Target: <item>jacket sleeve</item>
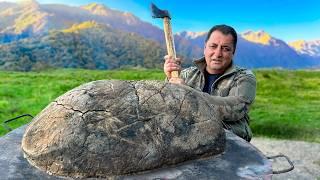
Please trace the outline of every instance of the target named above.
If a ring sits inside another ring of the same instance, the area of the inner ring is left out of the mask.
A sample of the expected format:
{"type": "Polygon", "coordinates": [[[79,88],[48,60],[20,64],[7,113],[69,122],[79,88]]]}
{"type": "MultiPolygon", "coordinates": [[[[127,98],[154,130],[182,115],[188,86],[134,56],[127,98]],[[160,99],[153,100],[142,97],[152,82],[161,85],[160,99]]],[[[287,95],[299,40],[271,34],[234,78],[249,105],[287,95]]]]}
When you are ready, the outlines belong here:
{"type": "Polygon", "coordinates": [[[255,98],[256,92],[256,79],[253,73],[243,73],[236,77],[229,91],[229,96],[224,97],[218,96],[212,96],[208,94],[204,93],[206,97],[207,103],[214,108],[215,113],[220,117],[221,117],[223,121],[238,121],[244,118],[248,113],[249,107],[253,102],[255,98]]]}

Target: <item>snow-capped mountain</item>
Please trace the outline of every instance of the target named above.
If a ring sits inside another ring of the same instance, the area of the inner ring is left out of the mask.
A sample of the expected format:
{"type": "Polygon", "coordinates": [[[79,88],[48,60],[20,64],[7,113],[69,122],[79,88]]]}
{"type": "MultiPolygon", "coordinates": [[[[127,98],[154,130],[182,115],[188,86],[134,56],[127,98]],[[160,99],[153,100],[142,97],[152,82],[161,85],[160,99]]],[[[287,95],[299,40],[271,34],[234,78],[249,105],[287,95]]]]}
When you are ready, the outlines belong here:
{"type": "Polygon", "coordinates": [[[301,40],[299,41],[290,42],[289,45],[297,51],[298,53],[307,55],[315,57],[320,57],[320,40],[308,41],[301,40]]]}

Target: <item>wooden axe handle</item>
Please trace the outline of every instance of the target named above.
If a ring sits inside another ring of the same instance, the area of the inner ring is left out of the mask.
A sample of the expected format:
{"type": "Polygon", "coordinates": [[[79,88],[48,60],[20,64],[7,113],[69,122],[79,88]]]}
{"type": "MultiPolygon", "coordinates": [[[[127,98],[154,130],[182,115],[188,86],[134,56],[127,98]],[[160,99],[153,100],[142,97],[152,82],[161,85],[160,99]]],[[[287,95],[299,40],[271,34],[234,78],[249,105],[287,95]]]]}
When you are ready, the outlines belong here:
{"type": "MultiPolygon", "coordinates": [[[[164,31],[168,55],[172,56],[175,60],[176,56],[176,52],[175,49],[174,40],[171,27],[170,19],[168,17],[164,17],[163,21],[164,23],[164,31]]],[[[171,73],[171,77],[176,78],[180,77],[179,76],[179,71],[172,71],[171,73]]]]}

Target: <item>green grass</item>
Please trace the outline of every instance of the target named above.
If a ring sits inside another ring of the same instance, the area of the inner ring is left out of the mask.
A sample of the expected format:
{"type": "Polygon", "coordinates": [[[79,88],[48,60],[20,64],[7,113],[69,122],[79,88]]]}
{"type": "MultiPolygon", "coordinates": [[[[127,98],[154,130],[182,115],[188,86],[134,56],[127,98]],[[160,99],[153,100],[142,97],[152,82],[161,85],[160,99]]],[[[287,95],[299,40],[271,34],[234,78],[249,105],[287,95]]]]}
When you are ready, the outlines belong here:
{"type": "MultiPolygon", "coordinates": [[[[252,129],[255,136],[263,136],[275,138],[303,140],[316,142],[320,142],[320,71],[299,71],[277,70],[255,70],[258,83],[257,95],[256,100],[250,111],[252,129]]],[[[83,83],[101,79],[128,79],[132,80],[149,79],[154,79],[161,80],[165,78],[162,70],[129,70],[107,71],[90,70],[68,69],[59,69],[40,72],[10,72],[0,71],[0,123],[7,119],[23,114],[28,113],[34,115],[38,113],[50,102],[60,95],[73,88],[83,83]]],[[[15,128],[30,121],[30,118],[23,118],[8,124],[11,128],[15,128]]],[[[7,133],[7,130],[0,125],[0,135],[7,133]]]]}
{"type": "Polygon", "coordinates": [[[251,126],[255,135],[278,138],[288,139],[305,140],[309,141],[320,142],[320,71],[302,71],[274,70],[258,70],[260,71],[255,71],[258,82],[256,100],[251,109],[250,115],[251,117],[251,126]]]}

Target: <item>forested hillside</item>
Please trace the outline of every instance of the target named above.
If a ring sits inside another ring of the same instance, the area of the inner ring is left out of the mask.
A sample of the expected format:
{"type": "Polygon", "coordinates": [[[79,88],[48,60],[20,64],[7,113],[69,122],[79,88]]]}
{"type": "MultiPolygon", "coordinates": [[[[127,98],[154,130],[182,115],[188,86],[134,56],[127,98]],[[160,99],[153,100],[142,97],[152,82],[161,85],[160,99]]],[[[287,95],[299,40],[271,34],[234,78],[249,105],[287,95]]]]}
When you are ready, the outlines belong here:
{"type": "Polygon", "coordinates": [[[58,31],[58,30],[51,31],[45,35],[32,38],[23,39],[0,45],[0,69],[25,71],[36,70],[52,67],[76,68],[97,69],[110,69],[126,67],[137,67],[142,66],[148,68],[156,68],[162,66],[163,56],[165,53],[164,49],[157,43],[153,41],[145,39],[134,33],[123,32],[92,21],[88,21],[77,25],[73,25],[71,28],[58,31]]]}

